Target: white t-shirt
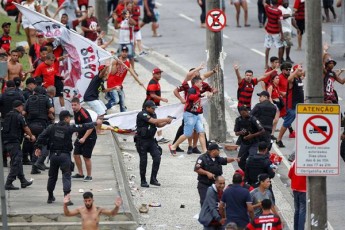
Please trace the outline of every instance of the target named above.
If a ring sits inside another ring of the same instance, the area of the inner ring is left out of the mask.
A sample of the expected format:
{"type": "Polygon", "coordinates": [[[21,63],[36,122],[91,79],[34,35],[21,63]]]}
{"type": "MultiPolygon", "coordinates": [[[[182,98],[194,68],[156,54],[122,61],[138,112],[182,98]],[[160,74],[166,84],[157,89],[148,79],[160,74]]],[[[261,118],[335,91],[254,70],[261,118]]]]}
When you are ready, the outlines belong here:
{"type": "Polygon", "coordinates": [[[63,7],[60,12],[60,17],[61,19],[61,15],[65,13],[65,14],[69,15],[68,16],[69,21],[72,21],[76,19],[76,10],[79,9],[77,4],[77,0],[74,0],[72,3],[70,0],[66,0],[66,1],[62,3],[61,7],[63,7]]]}
{"type": "MultiPolygon", "coordinates": [[[[29,3],[26,1],[24,1],[20,4],[23,6],[30,9],[30,10],[34,11],[36,10],[35,7],[36,6],[40,4],[36,1],[31,2],[33,3],[29,3]]],[[[23,26],[24,24],[27,25],[31,25],[27,18],[23,15],[22,18],[22,22],[23,26]]]]}
{"type": "MultiPolygon", "coordinates": [[[[282,29],[283,33],[286,32],[287,32],[291,33],[292,31],[292,18],[290,17],[288,18],[287,18],[283,20],[281,20],[282,25],[282,29]]],[[[279,6],[278,9],[279,9],[283,12],[282,13],[283,16],[287,14],[292,15],[292,11],[290,7],[286,8],[282,6],[279,6]]]]}
{"type": "Polygon", "coordinates": [[[129,24],[129,20],[128,19],[124,19],[121,23],[119,31],[119,38],[118,43],[121,44],[128,44],[132,42],[131,39],[131,32],[133,31],[133,27],[129,24]]]}

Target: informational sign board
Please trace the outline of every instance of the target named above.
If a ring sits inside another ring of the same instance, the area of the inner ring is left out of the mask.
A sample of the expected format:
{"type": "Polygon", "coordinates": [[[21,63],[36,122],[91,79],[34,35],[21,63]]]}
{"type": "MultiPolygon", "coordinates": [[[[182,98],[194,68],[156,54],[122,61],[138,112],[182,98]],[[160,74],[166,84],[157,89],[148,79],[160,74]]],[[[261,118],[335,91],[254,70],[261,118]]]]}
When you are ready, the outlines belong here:
{"type": "Polygon", "coordinates": [[[296,175],[315,176],[338,175],[339,173],[340,123],[340,106],[331,104],[298,104],[296,109],[297,115],[297,120],[296,125],[297,129],[296,140],[296,175]]]}
{"type": "Polygon", "coordinates": [[[218,9],[214,9],[209,11],[208,12],[206,16],[206,24],[208,29],[214,32],[218,32],[225,28],[226,22],[226,16],[224,12],[222,10],[218,9]]]}

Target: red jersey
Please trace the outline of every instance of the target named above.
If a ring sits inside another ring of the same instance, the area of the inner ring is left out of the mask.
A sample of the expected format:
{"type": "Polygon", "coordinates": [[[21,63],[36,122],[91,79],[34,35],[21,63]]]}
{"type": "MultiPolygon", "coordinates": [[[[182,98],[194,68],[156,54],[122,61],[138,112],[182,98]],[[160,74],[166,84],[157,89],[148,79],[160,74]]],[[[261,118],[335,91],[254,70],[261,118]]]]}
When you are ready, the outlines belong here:
{"type": "Polygon", "coordinates": [[[6,12],[11,11],[17,10],[17,7],[12,3],[14,2],[19,4],[21,2],[18,2],[14,0],[8,0],[4,7],[4,8],[6,12]]]}
{"type": "Polygon", "coordinates": [[[246,229],[249,230],[261,230],[265,229],[274,230],[282,230],[282,224],[279,216],[277,216],[273,214],[265,214],[267,215],[262,214],[254,219],[252,222],[247,225],[246,229]]]}
{"type": "Polygon", "coordinates": [[[280,92],[282,92],[286,93],[288,90],[288,81],[287,76],[286,78],[282,72],[279,76],[279,83],[278,87],[280,92]]]}
{"type": "Polygon", "coordinates": [[[158,81],[156,79],[152,78],[149,83],[147,88],[146,95],[147,95],[146,100],[152,100],[158,107],[160,104],[160,100],[156,99],[154,99],[149,95],[151,94],[155,94],[160,97],[161,95],[160,85],[158,81]]]}
{"type": "Polygon", "coordinates": [[[141,16],[141,11],[140,6],[136,5],[134,7],[133,5],[132,14],[132,19],[135,20],[136,24],[134,27],[134,32],[136,32],[140,30],[139,20],[140,14],[141,16]]]}
{"type": "Polygon", "coordinates": [[[61,76],[60,69],[60,62],[58,60],[59,57],[63,56],[63,49],[61,45],[57,46],[53,51],[54,57],[55,55],[54,67],[56,71],[56,75],[61,76]]]}
{"type": "Polygon", "coordinates": [[[305,0],[295,0],[294,7],[292,7],[296,10],[295,17],[296,20],[305,20],[305,0]]]}
{"type": "MultiPolygon", "coordinates": [[[[273,72],[268,76],[263,79],[263,81],[265,84],[265,88],[267,89],[272,80],[274,76],[278,75],[278,73],[279,72],[275,71],[273,72]]],[[[272,67],[270,67],[264,72],[267,73],[273,70],[272,67]]]]}
{"type": "Polygon", "coordinates": [[[39,64],[35,71],[34,76],[35,77],[42,77],[43,81],[42,85],[46,88],[47,88],[50,86],[54,86],[55,80],[55,76],[56,72],[54,67],[54,63],[52,66],[47,65],[44,61],[43,63],[39,64]]]}
{"type": "Polygon", "coordinates": [[[296,166],[295,160],[292,164],[288,174],[288,176],[291,180],[291,189],[300,192],[306,192],[306,176],[297,176],[295,172],[296,166]]]}
{"type": "MultiPolygon", "coordinates": [[[[89,28],[92,22],[96,22],[98,26],[98,21],[96,17],[92,16],[82,21],[81,26],[84,27],[89,28]]],[[[92,41],[96,41],[96,40],[98,36],[97,32],[95,31],[91,31],[93,32],[84,32],[84,37],[85,37],[92,41]]]]}
{"type": "MultiPolygon", "coordinates": [[[[188,95],[188,91],[190,88],[189,84],[187,83],[189,82],[184,81],[183,80],[182,85],[181,85],[177,87],[179,93],[180,92],[184,92],[184,99],[186,100],[188,95]]],[[[213,90],[211,86],[207,83],[206,82],[202,82],[202,88],[200,92],[201,92],[201,94],[207,91],[208,92],[212,92],[213,90]]]]}
{"type": "MultiPolygon", "coordinates": [[[[113,74],[110,73],[108,79],[107,83],[107,87],[110,88],[117,86],[121,86],[122,87],[123,82],[127,74],[128,71],[122,64],[117,67],[117,71],[113,74]]],[[[123,63],[129,68],[130,66],[130,61],[128,59],[123,63]]]]}
{"type": "Polygon", "coordinates": [[[0,38],[0,48],[4,49],[8,55],[9,53],[10,55],[10,49],[11,41],[12,39],[10,35],[3,34],[0,38]]]}
{"type": "Polygon", "coordinates": [[[89,0],[78,0],[78,6],[80,7],[84,5],[87,6],[89,5],[89,0]]]}
{"type": "Polygon", "coordinates": [[[272,100],[277,99],[280,97],[279,91],[278,87],[273,84],[270,84],[271,87],[272,85],[272,92],[271,96],[272,100]]]}
{"type": "Polygon", "coordinates": [[[126,8],[124,4],[123,3],[119,3],[116,8],[115,10],[116,16],[117,14],[117,19],[116,19],[118,23],[122,22],[123,19],[122,14],[123,10],[126,8]]]}
{"type": "Polygon", "coordinates": [[[195,86],[193,86],[188,90],[188,94],[184,110],[187,112],[189,112],[196,115],[198,114],[202,114],[203,112],[203,108],[201,104],[201,92],[199,88],[195,86]]]}
{"type": "Polygon", "coordinates": [[[66,0],[57,0],[58,7],[60,7],[65,1],[66,0]]]}
{"type": "Polygon", "coordinates": [[[238,97],[238,107],[245,106],[249,108],[251,108],[251,103],[252,95],[254,90],[255,84],[256,86],[258,82],[257,78],[253,78],[250,82],[248,82],[244,79],[239,83],[237,95],[238,97]]]}
{"type": "Polygon", "coordinates": [[[270,34],[279,34],[281,31],[281,26],[279,25],[279,21],[284,19],[283,18],[282,11],[276,7],[274,6],[266,5],[265,8],[266,13],[267,17],[267,22],[265,28],[267,33],[270,34]]]}

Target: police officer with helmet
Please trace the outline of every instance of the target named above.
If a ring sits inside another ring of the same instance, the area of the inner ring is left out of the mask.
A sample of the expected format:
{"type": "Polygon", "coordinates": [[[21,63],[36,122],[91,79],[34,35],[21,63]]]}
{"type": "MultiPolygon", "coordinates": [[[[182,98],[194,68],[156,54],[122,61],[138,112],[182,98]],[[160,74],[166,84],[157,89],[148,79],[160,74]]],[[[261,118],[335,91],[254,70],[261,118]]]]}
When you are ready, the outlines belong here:
{"type": "Polygon", "coordinates": [[[10,169],[5,186],[5,190],[16,190],[20,189],[12,184],[18,176],[21,183],[21,188],[25,188],[31,185],[33,181],[27,181],[24,175],[22,161],[22,154],[21,145],[24,135],[24,131],[29,137],[31,142],[35,142],[36,138],[31,132],[22,114],[24,107],[22,101],[16,99],[13,103],[13,110],[6,114],[3,124],[2,135],[2,140],[4,147],[5,152],[9,152],[11,159],[10,169]]]}
{"type": "MultiPolygon", "coordinates": [[[[34,94],[29,97],[25,105],[26,117],[30,128],[34,135],[37,136],[42,133],[44,129],[48,126],[50,120],[54,120],[54,114],[55,110],[48,97],[45,93],[45,89],[41,86],[37,86],[34,90],[34,94]]],[[[45,147],[42,152],[44,153],[38,158],[36,156],[32,156],[32,160],[33,164],[32,167],[31,174],[37,174],[41,173],[40,170],[44,170],[48,168],[44,163],[44,161],[49,153],[45,147]]],[[[25,149],[29,149],[27,150],[33,149],[27,141],[24,142],[25,149]]]]}
{"type": "Polygon", "coordinates": [[[199,156],[196,162],[194,169],[195,172],[198,173],[198,183],[197,188],[199,193],[200,199],[200,205],[202,206],[205,199],[208,187],[214,183],[217,176],[221,176],[223,173],[222,169],[222,165],[225,165],[232,162],[240,160],[238,158],[222,157],[219,156],[220,153],[218,144],[213,143],[209,145],[207,152],[199,156]]]}
{"type": "Polygon", "coordinates": [[[150,187],[146,180],[147,154],[148,151],[151,155],[153,160],[150,184],[157,186],[161,186],[157,179],[157,176],[160,164],[161,158],[161,149],[157,143],[154,137],[158,127],[163,127],[168,124],[170,124],[173,118],[167,117],[169,118],[157,119],[156,113],[155,115],[155,110],[157,107],[153,101],[147,100],[143,106],[143,110],[138,113],[136,123],[137,129],[137,133],[133,140],[136,142],[136,148],[140,158],[140,167],[141,187],[150,187]]]}
{"type": "Polygon", "coordinates": [[[257,118],[260,122],[265,131],[264,135],[259,136],[259,140],[262,141],[266,142],[268,147],[268,151],[270,150],[272,145],[271,141],[271,137],[273,125],[273,122],[275,118],[277,112],[277,108],[270,100],[270,94],[266,91],[262,91],[261,93],[257,94],[259,97],[259,103],[254,106],[250,113],[253,116],[257,118]]]}
{"type": "MultiPolygon", "coordinates": [[[[55,198],[53,194],[58,176],[59,169],[61,169],[63,177],[63,188],[64,196],[70,193],[71,189],[71,168],[72,164],[71,159],[71,152],[73,149],[72,140],[72,136],[74,132],[76,132],[93,128],[97,125],[101,125],[102,121],[98,119],[97,122],[93,122],[76,125],[70,125],[70,121],[72,116],[67,110],[62,110],[59,115],[59,119],[60,121],[56,124],[52,124],[45,129],[39,136],[35,144],[35,154],[38,158],[41,154],[41,151],[44,146],[47,146],[50,151],[50,162],[49,177],[47,185],[48,197],[47,203],[51,203],[55,201],[55,198]]],[[[70,201],[68,205],[72,205],[74,204],[70,201]]]]}

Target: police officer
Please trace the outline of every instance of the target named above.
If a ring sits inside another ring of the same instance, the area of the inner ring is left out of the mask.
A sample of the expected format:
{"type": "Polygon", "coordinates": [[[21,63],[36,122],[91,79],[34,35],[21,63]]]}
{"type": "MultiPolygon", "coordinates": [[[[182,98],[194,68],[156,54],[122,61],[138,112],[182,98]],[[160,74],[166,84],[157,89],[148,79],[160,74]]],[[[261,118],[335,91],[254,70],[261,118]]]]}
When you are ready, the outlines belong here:
{"type": "Polygon", "coordinates": [[[260,122],[255,117],[250,115],[247,107],[242,106],[238,108],[240,112],[240,116],[236,118],[235,123],[234,131],[236,136],[240,136],[239,137],[236,144],[240,144],[240,149],[238,155],[241,158],[239,162],[239,167],[243,170],[245,170],[245,166],[248,155],[253,155],[257,153],[258,137],[264,134],[265,131],[260,122]]]}
{"type": "Polygon", "coordinates": [[[151,154],[153,162],[152,165],[150,184],[157,186],[161,186],[157,179],[157,176],[160,164],[162,151],[156,141],[154,137],[158,127],[163,127],[166,125],[171,123],[172,118],[157,119],[157,115],[155,114],[155,110],[157,107],[153,101],[147,100],[143,106],[143,110],[138,113],[136,123],[137,129],[137,133],[135,137],[136,147],[138,153],[140,158],[140,167],[141,187],[150,187],[146,180],[147,154],[148,151],[151,154]]]}
{"type": "MultiPolygon", "coordinates": [[[[0,94],[0,108],[1,118],[4,119],[7,113],[9,113],[12,109],[13,102],[16,100],[19,100],[23,102],[24,103],[25,102],[22,94],[16,90],[15,84],[13,80],[10,80],[6,82],[6,84],[7,88],[3,94],[0,94]]],[[[7,167],[7,159],[6,154],[7,153],[3,152],[3,163],[4,167],[7,167]]]]}
{"type": "MultiPolygon", "coordinates": [[[[54,120],[54,113],[55,111],[47,95],[45,95],[45,89],[41,86],[37,86],[34,90],[34,95],[29,96],[29,98],[26,103],[25,106],[26,115],[28,124],[33,134],[37,136],[42,133],[44,129],[48,126],[50,120],[54,120]]],[[[47,148],[43,148],[42,151],[43,154],[38,158],[33,155],[32,160],[33,165],[32,166],[31,174],[37,174],[41,173],[40,170],[44,170],[48,168],[44,163],[44,161],[48,154],[47,148]]],[[[33,151],[33,146],[29,146],[31,145],[25,140],[24,145],[25,149],[32,155],[31,148],[33,151]]]]}
{"type": "MultiPolygon", "coordinates": [[[[99,126],[102,122],[102,121],[98,119],[97,122],[94,122],[77,125],[69,125],[72,115],[66,110],[62,110],[59,115],[59,120],[60,120],[57,124],[53,124],[49,126],[39,135],[37,140],[35,144],[35,155],[39,157],[41,155],[41,151],[44,146],[47,146],[50,151],[50,162],[49,177],[47,185],[48,197],[47,203],[51,203],[55,201],[55,198],[53,194],[58,176],[59,169],[61,169],[63,177],[63,191],[65,196],[70,193],[71,189],[71,152],[73,149],[72,141],[72,137],[73,133],[78,131],[85,130],[95,127],[98,123],[99,126]]],[[[74,205],[71,201],[68,205],[74,205]]]]}
{"type": "Polygon", "coordinates": [[[33,95],[34,91],[34,89],[36,86],[36,82],[35,78],[31,77],[27,78],[27,79],[25,83],[26,87],[27,88],[23,89],[23,95],[25,100],[26,100],[30,97],[29,96],[33,95]]]}
{"type": "Polygon", "coordinates": [[[27,134],[32,142],[36,140],[35,136],[32,134],[22,114],[24,107],[22,101],[16,99],[13,103],[13,110],[8,113],[5,117],[3,124],[4,124],[2,132],[2,139],[4,147],[5,152],[10,153],[11,161],[10,170],[5,186],[5,190],[16,190],[20,189],[12,184],[16,179],[17,176],[21,183],[21,188],[25,188],[31,185],[33,181],[26,181],[23,170],[21,145],[23,138],[23,131],[27,134]]]}
{"type": "Polygon", "coordinates": [[[268,146],[266,142],[263,141],[258,143],[258,151],[255,155],[248,157],[246,165],[245,175],[245,179],[248,184],[254,187],[258,187],[258,176],[261,174],[268,174],[271,179],[275,176],[275,168],[271,167],[272,164],[269,158],[269,155],[267,151],[268,150],[268,146]]]}
{"type": "Polygon", "coordinates": [[[259,97],[259,103],[255,105],[250,114],[258,119],[263,127],[265,131],[265,133],[259,137],[260,142],[261,141],[265,141],[267,143],[268,149],[269,150],[270,150],[272,145],[271,140],[272,129],[273,125],[273,121],[276,115],[277,109],[275,105],[271,103],[269,93],[266,91],[262,91],[261,93],[257,94],[259,97]]]}
{"type": "Polygon", "coordinates": [[[207,152],[199,156],[196,162],[194,169],[195,172],[198,173],[198,183],[197,187],[199,194],[200,200],[201,207],[205,199],[208,187],[214,183],[217,176],[221,176],[223,173],[222,169],[222,165],[225,165],[234,161],[238,161],[238,158],[222,157],[219,156],[220,153],[218,144],[213,143],[209,145],[207,152]]]}

